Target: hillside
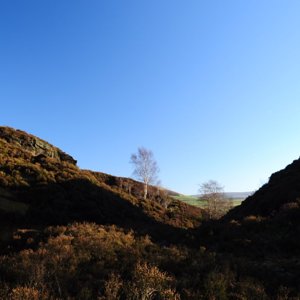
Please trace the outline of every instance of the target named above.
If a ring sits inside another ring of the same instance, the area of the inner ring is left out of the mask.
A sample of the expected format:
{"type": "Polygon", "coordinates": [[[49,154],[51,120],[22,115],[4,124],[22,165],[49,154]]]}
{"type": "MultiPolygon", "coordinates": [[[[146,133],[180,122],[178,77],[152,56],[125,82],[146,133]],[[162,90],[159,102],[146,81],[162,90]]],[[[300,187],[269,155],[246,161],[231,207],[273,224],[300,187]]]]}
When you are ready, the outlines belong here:
{"type": "Polygon", "coordinates": [[[233,199],[238,199],[243,200],[247,198],[248,197],[254,193],[252,192],[226,192],[224,193],[226,198],[233,199]]]}
{"type": "Polygon", "coordinates": [[[203,210],[174,199],[175,193],[152,186],[149,190],[149,199],[143,200],[143,184],[134,180],[97,172],[79,169],[74,158],[43,140],[27,133],[7,127],[0,127],[0,299],[23,300],[77,300],[138,300],[142,299],[187,300],[204,300],[208,299],[241,300],[255,299],[274,300],[300,299],[300,246],[299,242],[300,230],[299,188],[300,164],[297,160],[285,169],[272,175],[267,184],[220,220],[205,220],[206,215],[203,210]]]}
{"type": "Polygon", "coordinates": [[[263,186],[256,192],[245,200],[240,206],[234,208],[225,216],[221,222],[222,226],[227,223],[233,229],[230,240],[234,240],[239,235],[251,242],[245,251],[249,252],[255,248],[256,254],[258,249],[266,255],[272,253],[273,256],[276,253],[284,256],[289,255],[295,255],[300,258],[300,242],[298,238],[300,235],[300,159],[293,162],[284,169],[277,172],[271,175],[268,183],[263,186]]]}
{"type": "MultiPolygon", "coordinates": [[[[207,205],[207,201],[201,199],[200,195],[190,195],[174,194],[170,194],[173,198],[181,201],[190,205],[196,206],[201,208],[205,208],[207,205]]],[[[227,193],[229,192],[225,193],[224,194],[225,198],[231,201],[232,206],[236,206],[240,205],[243,200],[244,200],[253,193],[251,192],[233,192],[227,193]]]]}
{"type": "Polygon", "coordinates": [[[122,178],[102,173],[79,169],[76,164],[76,160],[56,147],[34,136],[21,131],[6,127],[0,127],[0,207],[1,221],[3,225],[13,224],[24,228],[50,225],[65,224],[75,221],[92,221],[101,224],[115,224],[127,228],[132,228],[144,233],[156,235],[158,228],[162,235],[177,228],[189,228],[198,225],[201,215],[201,210],[171,199],[163,190],[150,186],[150,199],[143,200],[141,196],[142,192],[142,184],[129,178],[122,178]]]}
{"type": "MultiPolygon", "coordinates": [[[[240,265],[240,270],[241,274],[250,274],[260,281],[263,281],[270,291],[279,285],[292,287],[299,292],[300,288],[299,278],[300,274],[300,162],[299,158],[285,168],[271,175],[268,183],[263,186],[256,192],[243,201],[241,205],[234,208],[219,221],[202,226],[198,233],[198,237],[199,243],[219,253],[222,257],[226,256],[230,258],[236,265],[240,265]]],[[[299,298],[288,297],[285,299],[297,299],[299,298]]]]}
{"type": "Polygon", "coordinates": [[[235,218],[240,219],[252,215],[265,217],[275,215],[288,206],[292,206],[296,207],[300,199],[300,159],[294,161],[285,168],[271,175],[269,181],[257,191],[243,202],[241,206],[237,207],[228,214],[227,218],[235,218]]]}

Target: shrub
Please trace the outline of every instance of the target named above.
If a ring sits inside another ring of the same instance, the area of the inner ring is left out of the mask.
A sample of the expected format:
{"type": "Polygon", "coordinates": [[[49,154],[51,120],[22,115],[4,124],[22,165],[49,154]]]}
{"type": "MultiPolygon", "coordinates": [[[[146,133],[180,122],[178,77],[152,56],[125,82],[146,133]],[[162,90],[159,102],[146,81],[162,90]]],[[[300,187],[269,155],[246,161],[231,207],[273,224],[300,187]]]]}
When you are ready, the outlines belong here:
{"type": "Polygon", "coordinates": [[[162,299],[166,299],[175,300],[180,298],[173,289],[172,284],[174,280],[171,276],[166,273],[159,270],[156,266],[152,266],[146,263],[138,263],[135,268],[133,273],[132,280],[129,284],[127,288],[127,299],[134,300],[141,300],[162,299]]]}
{"type": "Polygon", "coordinates": [[[243,280],[237,284],[236,290],[237,292],[233,295],[231,296],[234,296],[234,299],[243,300],[253,299],[258,300],[266,300],[268,299],[264,286],[260,283],[251,279],[245,279],[243,280]]]}
{"type": "Polygon", "coordinates": [[[120,276],[121,275],[115,274],[113,273],[110,277],[105,283],[104,288],[104,294],[103,296],[98,298],[98,300],[116,300],[120,299],[122,288],[124,284],[120,276]]]}
{"type": "Polygon", "coordinates": [[[22,286],[17,286],[17,287],[12,289],[12,290],[9,294],[8,299],[11,300],[43,300],[50,299],[48,294],[45,292],[41,292],[38,290],[32,287],[22,286]]]}
{"type": "Polygon", "coordinates": [[[207,276],[204,281],[204,293],[206,297],[206,299],[213,300],[217,299],[220,300],[224,300],[228,299],[227,294],[227,290],[228,282],[226,276],[220,272],[212,271],[207,276]]]}

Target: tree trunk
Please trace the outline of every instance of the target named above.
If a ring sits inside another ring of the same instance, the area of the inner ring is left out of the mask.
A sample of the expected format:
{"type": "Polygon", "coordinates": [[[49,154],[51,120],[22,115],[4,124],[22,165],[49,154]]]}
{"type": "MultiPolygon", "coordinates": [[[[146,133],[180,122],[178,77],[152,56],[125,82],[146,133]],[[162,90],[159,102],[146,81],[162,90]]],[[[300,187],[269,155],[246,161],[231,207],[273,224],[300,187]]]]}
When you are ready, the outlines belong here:
{"type": "Polygon", "coordinates": [[[148,198],[147,197],[148,191],[148,185],[146,182],[144,185],[144,199],[148,198]]]}

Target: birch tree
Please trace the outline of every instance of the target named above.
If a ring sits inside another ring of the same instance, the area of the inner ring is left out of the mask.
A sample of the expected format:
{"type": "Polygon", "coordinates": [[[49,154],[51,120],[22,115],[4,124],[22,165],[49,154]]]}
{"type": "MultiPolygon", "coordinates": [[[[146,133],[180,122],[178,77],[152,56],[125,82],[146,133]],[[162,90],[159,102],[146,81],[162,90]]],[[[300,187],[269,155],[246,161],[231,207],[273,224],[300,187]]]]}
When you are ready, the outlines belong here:
{"type": "Polygon", "coordinates": [[[228,199],[227,200],[224,193],[224,189],[217,181],[213,180],[209,180],[209,181],[202,183],[200,186],[199,192],[201,193],[199,199],[202,200],[206,201],[207,205],[206,209],[207,209],[209,216],[210,219],[217,219],[224,215],[232,206],[232,202],[228,199]]]}
{"type": "Polygon", "coordinates": [[[144,184],[144,194],[143,196],[145,200],[147,198],[148,190],[148,186],[151,184],[155,184],[157,181],[159,169],[157,163],[151,150],[149,150],[143,147],[139,147],[138,150],[136,154],[132,154],[131,156],[131,160],[130,161],[134,167],[133,175],[139,180],[143,182],[144,184]]]}

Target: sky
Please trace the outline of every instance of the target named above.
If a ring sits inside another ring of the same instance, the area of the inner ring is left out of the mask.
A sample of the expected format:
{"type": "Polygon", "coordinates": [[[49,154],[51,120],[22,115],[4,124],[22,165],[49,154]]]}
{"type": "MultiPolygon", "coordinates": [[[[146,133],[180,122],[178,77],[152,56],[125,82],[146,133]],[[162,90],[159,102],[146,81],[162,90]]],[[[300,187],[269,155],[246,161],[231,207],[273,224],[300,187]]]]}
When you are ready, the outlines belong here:
{"type": "Polygon", "coordinates": [[[254,0],[250,1],[230,0],[162,0],[42,0],[0,0],[0,125],[24,130],[52,143],[78,160],[79,167],[126,177],[133,176],[129,157],[141,146],[151,149],[161,170],[159,175],[163,186],[184,194],[197,194],[200,184],[211,179],[217,180],[229,192],[255,190],[268,181],[269,176],[300,157],[300,1],[254,0]]]}

